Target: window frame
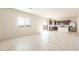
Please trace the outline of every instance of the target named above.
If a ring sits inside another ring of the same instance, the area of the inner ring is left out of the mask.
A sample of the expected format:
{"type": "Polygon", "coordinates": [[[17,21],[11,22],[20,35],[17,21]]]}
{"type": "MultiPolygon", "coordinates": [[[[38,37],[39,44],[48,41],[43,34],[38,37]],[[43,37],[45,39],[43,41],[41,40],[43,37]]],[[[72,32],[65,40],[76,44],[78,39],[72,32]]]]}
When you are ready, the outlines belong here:
{"type": "Polygon", "coordinates": [[[17,26],[20,27],[31,27],[31,19],[30,18],[22,17],[18,17],[17,20],[17,26]],[[20,23],[19,19],[22,18],[23,18],[24,24],[25,25],[20,24],[20,23]],[[28,22],[26,22],[27,18],[29,20],[29,24],[25,24],[28,22]]]}

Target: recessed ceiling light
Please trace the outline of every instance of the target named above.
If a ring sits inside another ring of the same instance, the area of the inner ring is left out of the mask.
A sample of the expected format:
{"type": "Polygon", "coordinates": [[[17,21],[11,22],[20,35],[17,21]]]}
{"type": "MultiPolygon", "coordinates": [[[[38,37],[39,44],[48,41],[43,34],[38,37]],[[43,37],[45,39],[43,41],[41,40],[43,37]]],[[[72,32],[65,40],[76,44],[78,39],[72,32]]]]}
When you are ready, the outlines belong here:
{"type": "Polygon", "coordinates": [[[33,8],[28,8],[31,9],[33,8]]]}

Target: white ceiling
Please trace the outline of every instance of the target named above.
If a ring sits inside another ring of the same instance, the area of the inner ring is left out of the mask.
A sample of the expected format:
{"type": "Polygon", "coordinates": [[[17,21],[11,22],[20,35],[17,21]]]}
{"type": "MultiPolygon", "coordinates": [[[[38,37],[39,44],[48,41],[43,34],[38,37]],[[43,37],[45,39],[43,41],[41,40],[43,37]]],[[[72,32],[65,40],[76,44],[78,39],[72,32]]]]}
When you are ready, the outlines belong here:
{"type": "Polygon", "coordinates": [[[73,16],[77,15],[79,11],[79,9],[77,8],[16,8],[16,9],[26,12],[30,13],[41,16],[43,17],[56,19],[64,17],[73,16]]]}

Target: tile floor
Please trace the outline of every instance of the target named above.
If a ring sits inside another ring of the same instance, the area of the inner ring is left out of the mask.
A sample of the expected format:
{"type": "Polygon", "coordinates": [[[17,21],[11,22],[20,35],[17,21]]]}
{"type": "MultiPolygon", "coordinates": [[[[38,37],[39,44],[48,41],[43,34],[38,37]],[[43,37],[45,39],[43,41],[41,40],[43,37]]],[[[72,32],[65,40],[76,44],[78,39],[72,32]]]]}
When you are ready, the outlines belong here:
{"type": "Polygon", "coordinates": [[[37,34],[29,36],[21,37],[13,39],[3,40],[0,41],[0,51],[78,51],[79,49],[79,35],[77,33],[73,33],[61,32],[53,32],[51,31],[47,32],[49,31],[44,31],[44,32],[37,34]]]}

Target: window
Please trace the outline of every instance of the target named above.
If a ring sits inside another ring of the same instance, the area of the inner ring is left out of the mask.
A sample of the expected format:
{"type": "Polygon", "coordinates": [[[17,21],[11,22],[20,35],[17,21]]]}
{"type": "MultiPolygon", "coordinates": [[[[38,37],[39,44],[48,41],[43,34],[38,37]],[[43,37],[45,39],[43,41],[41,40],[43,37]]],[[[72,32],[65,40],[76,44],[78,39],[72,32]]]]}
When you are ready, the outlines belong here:
{"type": "Polygon", "coordinates": [[[25,26],[30,26],[31,22],[30,24],[30,19],[26,18],[25,21],[25,26]]]}
{"type": "Polygon", "coordinates": [[[21,27],[23,27],[25,24],[24,18],[23,17],[19,17],[17,21],[17,25],[21,27]]]}
{"type": "Polygon", "coordinates": [[[19,17],[17,21],[17,25],[20,27],[26,27],[24,26],[29,27],[31,23],[30,24],[30,19],[22,17],[19,17]]]}

